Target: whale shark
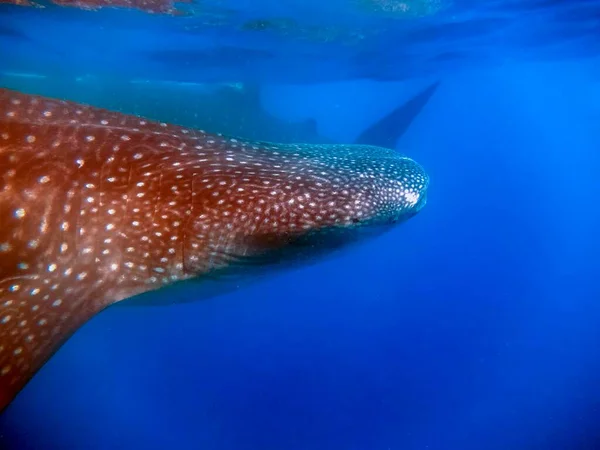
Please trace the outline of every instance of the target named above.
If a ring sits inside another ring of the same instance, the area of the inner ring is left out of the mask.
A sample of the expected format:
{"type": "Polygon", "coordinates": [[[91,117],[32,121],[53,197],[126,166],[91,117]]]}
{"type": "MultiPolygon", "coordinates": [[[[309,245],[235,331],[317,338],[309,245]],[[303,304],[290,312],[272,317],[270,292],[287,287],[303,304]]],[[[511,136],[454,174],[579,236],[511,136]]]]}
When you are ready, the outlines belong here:
{"type": "Polygon", "coordinates": [[[283,144],[230,137],[82,104],[2,88],[0,98],[0,410],[4,410],[40,368],[81,325],[108,306],[190,280],[200,283],[204,280],[250,278],[298,264],[304,264],[387,231],[417,214],[426,203],[429,176],[416,161],[390,148],[356,144],[283,144]]]}

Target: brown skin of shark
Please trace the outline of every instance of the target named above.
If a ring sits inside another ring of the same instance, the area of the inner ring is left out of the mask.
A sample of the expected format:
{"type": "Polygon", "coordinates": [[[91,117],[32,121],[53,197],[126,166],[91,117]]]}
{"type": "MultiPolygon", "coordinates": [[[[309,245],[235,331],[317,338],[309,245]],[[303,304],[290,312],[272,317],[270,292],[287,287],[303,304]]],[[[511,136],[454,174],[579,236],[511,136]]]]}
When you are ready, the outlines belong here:
{"type": "Polygon", "coordinates": [[[331,243],[337,229],[342,232],[385,226],[412,216],[424,203],[427,178],[417,164],[391,150],[364,146],[283,145],[245,142],[87,106],[0,89],[0,410],[6,407],[42,365],[83,323],[110,304],[175,282],[238,267],[261,265],[264,255],[286,256],[284,250],[309,237],[318,237],[311,243],[331,243]]]}
{"type": "MultiPolygon", "coordinates": [[[[176,3],[190,3],[192,0],[177,0],[176,2],[171,0],[51,0],[54,4],[62,6],[79,8],[86,10],[95,10],[107,7],[114,8],[136,9],[148,13],[154,13],[176,15],[184,14],[173,5],[176,3]]],[[[22,6],[37,7],[42,7],[40,2],[33,0],[0,0],[0,4],[5,3],[22,6]]]]}

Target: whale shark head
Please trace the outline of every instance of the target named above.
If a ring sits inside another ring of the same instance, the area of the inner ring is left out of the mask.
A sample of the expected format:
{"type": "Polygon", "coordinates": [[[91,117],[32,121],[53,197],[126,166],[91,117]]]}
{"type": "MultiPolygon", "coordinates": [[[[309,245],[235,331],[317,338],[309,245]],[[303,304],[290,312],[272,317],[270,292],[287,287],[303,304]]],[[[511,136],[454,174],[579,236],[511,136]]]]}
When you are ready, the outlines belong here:
{"type": "Polygon", "coordinates": [[[417,163],[391,149],[359,145],[314,145],[253,142],[225,137],[78,104],[0,89],[0,300],[0,410],[5,407],[61,344],[92,316],[111,304],[188,279],[210,280],[231,273],[247,275],[326,254],[379,233],[415,215],[425,205],[428,177],[417,163]]]}
{"type": "Polygon", "coordinates": [[[428,176],[419,164],[394,150],[378,147],[358,145],[282,145],[266,143],[241,143],[234,139],[237,150],[225,158],[226,164],[215,163],[219,168],[217,175],[199,180],[199,187],[203,184],[210,186],[211,194],[203,203],[201,213],[193,219],[194,234],[190,235],[187,244],[190,259],[185,265],[194,272],[204,272],[208,263],[213,269],[230,271],[241,265],[247,272],[247,266],[285,265],[285,263],[298,263],[381,233],[415,215],[426,203],[428,176]],[[207,248],[211,255],[198,255],[194,249],[207,248]]]}

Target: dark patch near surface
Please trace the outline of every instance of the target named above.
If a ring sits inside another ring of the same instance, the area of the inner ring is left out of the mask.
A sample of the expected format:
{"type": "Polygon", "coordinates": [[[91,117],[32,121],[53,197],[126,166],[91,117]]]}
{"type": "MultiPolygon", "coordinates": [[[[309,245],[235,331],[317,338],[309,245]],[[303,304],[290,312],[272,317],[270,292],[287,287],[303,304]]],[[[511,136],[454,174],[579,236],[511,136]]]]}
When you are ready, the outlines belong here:
{"type": "Polygon", "coordinates": [[[434,56],[430,59],[435,62],[452,61],[466,60],[474,57],[474,55],[463,52],[457,52],[447,51],[449,52],[444,52],[434,56]]]}
{"type": "Polygon", "coordinates": [[[564,26],[561,24],[553,28],[549,28],[545,30],[538,30],[534,32],[524,33],[524,36],[518,39],[519,44],[523,46],[529,46],[533,48],[540,48],[560,44],[565,44],[569,42],[574,42],[590,35],[594,30],[581,26],[564,26]]]}
{"type": "Polygon", "coordinates": [[[592,3],[586,6],[579,5],[576,7],[572,6],[564,10],[558,10],[554,15],[555,20],[559,23],[571,23],[575,26],[589,22],[596,24],[599,19],[600,21],[600,5],[596,3],[592,3]]]}
{"type": "MultiPolygon", "coordinates": [[[[144,34],[149,31],[151,20],[164,20],[135,12],[145,23],[140,27],[139,44],[132,45],[132,64],[122,65],[129,55],[116,44],[103,55],[100,62],[93,62],[84,53],[84,48],[96,48],[99,43],[91,36],[83,36],[79,51],[47,58],[52,65],[64,67],[84,65],[92,71],[101,71],[111,64],[121,64],[128,76],[196,82],[209,82],[227,80],[281,82],[299,84],[351,79],[356,77],[380,80],[402,80],[411,77],[443,75],[450,66],[434,56],[440,52],[439,44],[449,51],[465,53],[475,50],[483,55],[482,61],[496,60],[500,64],[505,56],[513,60],[528,61],[545,59],[549,41],[565,45],[560,54],[565,56],[595,53],[594,48],[579,48],[588,44],[577,39],[577,31],[568,28],[581,28],[581,35],[595,33],[595,17],[600,13],[594,1],[535,0],[491,1],[479,2],[471,0],[442,2],[370,1],[346,2],[338,14],[326,20],[306,13],[306,7],[282,9],[278,6],[266,6],[258,16],[246,7],[222,7],[215,4],[196,2],[185,7],[194,13],[185,19],[169,17],[168,31],[184,32],[184,39],[176,42],[173,49],[143,48],[144,34]],[[415,20],[399,20],[377,14],[365,14],[364,4],[401,10],[421,5],[429,12],[438,11],[415,20]],[[202,49],[206,44],[205,35],[228,50],[202,49]],[[381,52],[381,56],[368,62],[359,55],[372,49],[381,52]],[[146,54],[149,59],[134,62],[135,56],[146,54]],[[241,37],[244,49],[233,50],[241,37]],[[147,67],[162,61],[162,67],[147,67]],[[178,44],[185,41],[185,47],[178,44]]],[[[95,16],[78,8],[66,8],[55,6],[44,11],[44,18],[57,12],[71,15],[64,27],[98,18],[105,23],[106,37],[113,31],[122,32],[122,24],[106,19],[122,12],[122,8],[104,8],[95,16]]],[[[11,60],[11,71],[37,72],[35,60],[11,60]]],[[[15,7],[11,10],[23,10],[37,19],[42,18],[41,10],[15,7]]],[[[142,1],[118,0],[133,9],[145,6],[142,1]]],[[[73,5],[98,4],[103,2],[82,0],[73,5]]],[[[168,3],[159,0],[144,4],[151,7],[168,3]]],[[[450,69],[461,69],[458,64],[450,69]]],[[[7,49],[1,55],[6,59],[7,49]]]]}
{"type": "Polygon", "coordinates": [[[0,23],[0,38],[10,38],[25,41],[30,41],[30,38],[26,34],[19,30],[11,27],[8,25],[0,23]]]}
{"type": "Polygon", "coordinates": [[[419,28],[409,32],[405,35],[409,42],[423,42],[453,39],[465,39],[476,38],[496,32],[509,24],[509,20],[498,18],[490,18],[467,21],[442,23],[419,28]]]}
{"type": "Polygon", "coordinates": [[[175,63],[179,64],[195,66],[207,66],[234,65],[243,62],[249,62],[253,60],[267,60],[276,57],[271,52],[260,50],[241,47],[226,46],[223,46],[212,49],[202,50],[164,50],[148,52],[147,55],[150,59],[161,62],[171,64],[175,63]]]}
{"type": "Polygon", "coordinates": [[[279,30],[288,29],[297,26],[297,22],[295,20],[287,18],[268,18],[264,19],[256,19],[250,20],[244,23],[241,27],[242,30],[251,31],[258,31],[279,30]]]}

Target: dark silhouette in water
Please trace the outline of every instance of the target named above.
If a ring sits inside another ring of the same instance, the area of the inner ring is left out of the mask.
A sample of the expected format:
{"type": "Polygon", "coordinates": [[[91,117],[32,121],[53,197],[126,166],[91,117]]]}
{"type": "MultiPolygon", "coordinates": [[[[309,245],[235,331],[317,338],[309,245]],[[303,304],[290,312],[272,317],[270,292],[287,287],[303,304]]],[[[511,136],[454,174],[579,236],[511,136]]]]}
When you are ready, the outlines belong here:
{"type": "Polygon", "coordinates": [[[406,131],[439,86],[439,82],[435,82],[424,90],[419,93],[403,105],[395,109],[362,133],[355,142],[356,144],[374,145],[383,147],[394,148],[398,140],[406,131]]]}
{"type": "MultiPolygon", "coordinates": [[[[92,78],[71,82],[68,76],[47,77],[41,80],[37,78],[14,78],[0,75],[0,85],[32,94],[56,97],[94,105],[128,114],[133,114],[190,127],[209,130],[214,133],[239,136],[245,139],[286,143],[339,143],[319,134],[316,122],[312,119],[296,122],[281,119],[271,114],[263,108],[260,96],[260,86],[255,84],[234,84],[190,85],[175,83],[164,83],[159,86],[155,83],[128,83],[104,77],[100,79],[92,78]]],[[[373,124],[358,137],[355,143],[381,146],[393,148],[427,104],[439,85],[436,81],[373,124]]]]}
{"type": "Polygon", "coordinates": [[[17,29],[11,27],[5,24],[0,24],[0,38],[9,38],[14,39],[20,41],[30,41],[30,38],[25,34],[17,29]]]}

